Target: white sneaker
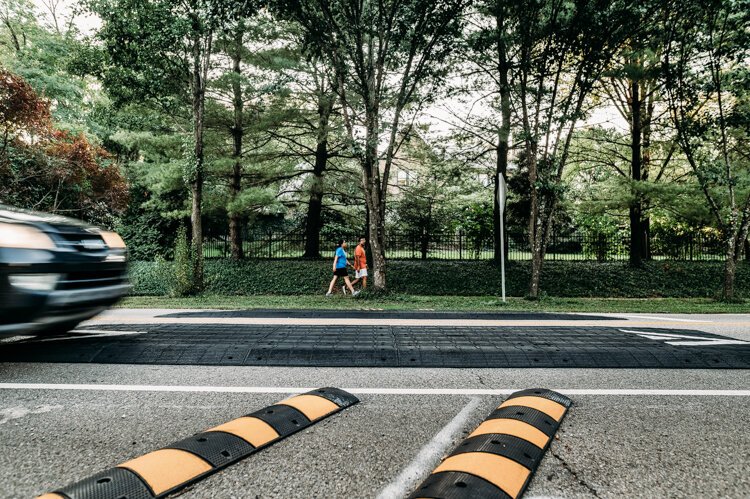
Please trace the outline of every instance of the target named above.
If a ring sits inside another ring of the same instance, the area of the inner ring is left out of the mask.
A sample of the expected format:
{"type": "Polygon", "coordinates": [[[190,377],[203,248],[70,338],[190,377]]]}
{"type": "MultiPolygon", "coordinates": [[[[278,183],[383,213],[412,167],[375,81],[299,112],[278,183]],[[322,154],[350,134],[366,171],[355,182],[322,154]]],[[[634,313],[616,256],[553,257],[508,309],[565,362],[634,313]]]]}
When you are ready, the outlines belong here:
{"type": "Polygon", "coordinates": [[[347,286],[342,286],[342,292],[345,296],[347,294],[346,287],[347,286]]]}
{"type": "Polygon", "coordinates": [[[361,291],[354,291],[352,295],[353,296],[358,296],[356,295],[360,294],[361,291]]]}
{"type": "Polygon", "coordinates": [[[328,297],[329,297],[333,294],[330,292],[326,292],[325,296],[328,297]]]}

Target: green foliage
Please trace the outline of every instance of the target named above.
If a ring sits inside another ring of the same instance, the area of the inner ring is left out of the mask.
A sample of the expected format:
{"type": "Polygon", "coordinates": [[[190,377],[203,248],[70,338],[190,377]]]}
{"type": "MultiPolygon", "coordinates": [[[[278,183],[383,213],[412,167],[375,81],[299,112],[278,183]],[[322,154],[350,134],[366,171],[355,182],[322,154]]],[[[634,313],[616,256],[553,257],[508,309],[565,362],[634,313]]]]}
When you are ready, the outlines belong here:
{"type": "MultiPolygon", "coordinates": [[[[714,262],[651,262],[638,269],[631,268],[626,263],[546,262],[541,288],[548,296],[567,297],[623,297],[638,298],[661,297],[714,297],[721,284],[721,264],[714,262]]],[[[330,260],[252,260],[241,262],[225,260],[206,260],[205,265],[206,293],[225,295],[262,295],[267,294],[310,295],[323,294],[330,279],[330,260]]],[[[465,296],[496,295],[500,293],[500,267],[489,261],[476,262],[420,261],[388,261],[390,292],[405,295],[454,295],[465,296]]],[[[164,280],[164,262],[133,262],[130,269],[134,295],[167,295],[170,291],[164,280]]],[[[511,262],[507,267],[507,288],[509,296],[525,296],[531,265],[527,262],[511,262]]],[[[750,263],[740,263],[738,267],[737,286],[739,296],[750,297],[750,263]]]]}
{"type": "Polygon", "coordinates": [[[195,264],[190,245],[187,236],[187,231],[183,225],[178,230],[176,238],[174,260],[173,264],[174,270],[174,276],[172,280],[171,296],[185,296],[194,293],[194,283],[193,277],[195,268],[195,264]]]}

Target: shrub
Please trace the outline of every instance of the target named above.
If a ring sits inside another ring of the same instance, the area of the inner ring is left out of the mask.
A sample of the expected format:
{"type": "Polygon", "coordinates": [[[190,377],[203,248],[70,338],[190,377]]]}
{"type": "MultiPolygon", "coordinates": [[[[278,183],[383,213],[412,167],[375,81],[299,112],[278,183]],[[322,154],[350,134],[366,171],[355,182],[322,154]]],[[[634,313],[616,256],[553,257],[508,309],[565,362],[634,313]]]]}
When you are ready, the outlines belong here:
{"type": "Polygon", "coordinates": [[[185,296],[191,294],[194,290],[194,282],[193,277],[195,264],[187,237],[187,233],[184,226],[180,226],[177,233],[174,256],[174,275],[172,281],[171,294],[174,296],[185,296]]]}
{"type": "MultiPolygon", "coordinates": [[[[545,262],[542,279],[542,291],[550,296],[573,297],[714,297],[721,288],[723,267],[721,262],[651,262],[638,269],[629,267],[626,263],[566,262],[545,262]]],[[[249,294],[307,294],[324,293],[330,278],[330,260],[252,260],[236,262],[229,260],[207,260],[205,264],[206,292],[214,294],[238,295],[249,294]]],[[[388,287],[392,292],[413,295],[498,295],[500,291],[500,268],[492,261],[399,261],[388,261],[388,287]]],[[[169,278],[171,264],[163,262],[135,262],[131,264],[131,277],[134,295],[164,295],[170,292],[169,282],[173,282],[180,271],[176,270],[169,278]]],[[[509,262],[506,275],[507,292],[509,296],[522,296],[526,294],[530,271],[530,262],[509,262]]],[[[738,265],[736,284],[739,296],[750,297],[750,264],[743,262],[738,265]]]]}

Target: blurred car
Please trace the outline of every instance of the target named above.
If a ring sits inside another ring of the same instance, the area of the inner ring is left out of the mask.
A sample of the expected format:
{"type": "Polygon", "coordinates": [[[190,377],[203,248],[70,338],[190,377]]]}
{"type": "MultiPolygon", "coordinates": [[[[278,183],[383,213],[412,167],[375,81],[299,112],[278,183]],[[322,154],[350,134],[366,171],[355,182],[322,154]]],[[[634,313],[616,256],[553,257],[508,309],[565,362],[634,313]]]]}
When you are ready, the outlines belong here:
{"type": "Polygon", "coordinates": [[[123,239],[114,232],[104,231],[78,220],[0,205],[0,336],[61,333],[74,328],[77,324],[98,314],[118,301],[129,289],[126,265],[127,251],[123,239]]]}

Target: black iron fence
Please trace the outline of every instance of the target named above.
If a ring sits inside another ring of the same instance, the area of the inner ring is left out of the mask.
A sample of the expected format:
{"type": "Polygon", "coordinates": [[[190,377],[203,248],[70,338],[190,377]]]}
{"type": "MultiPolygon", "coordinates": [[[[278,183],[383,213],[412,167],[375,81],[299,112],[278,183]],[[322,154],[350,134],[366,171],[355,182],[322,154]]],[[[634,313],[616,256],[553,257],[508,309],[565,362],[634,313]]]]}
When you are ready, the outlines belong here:
{"type": "MultiPolygon", "coordinates": [[[[386,240],[386,254],[388,258],[401,259],[490,260],[494,255],[492,237],[474,237],[461,232],[449,234],[439,233],[426,235],[414,234],[388,233],[386,240]]],[[[625,236],[578,233],[566,235],[554,235],[550,238],[545,259],[550,260],[587,261],[624,261],[629,259],[629,238],[625,236]]],[[[714,235],[697,232],[692,234],[660,236],[653,235],[649,238],[648,249],[651,260],[671,260],[700,261],[723,260],[724,248],[720,239],[714,235]]],[[[243,238],[243,253],[248,258],[264,258],[268,259],[299,258],[304,255],[305,235],[301,233],[265,232],[247,232],[243,238]]],[[[231,245],[228,235],[212,235],[204,240],[204,254],[206,258],[225,258],[231,256],[231,245]]],[[[510,238],[508,250],[508,260],[531,260],[528,243],[522,239],[510,238]]],[[[336,246],[335,238],[322,236],[320,247],[322,256],[331,256],[336,246]]],[[[352,247],[356,243],[356,235],[347,239],[352,247]]]]}

